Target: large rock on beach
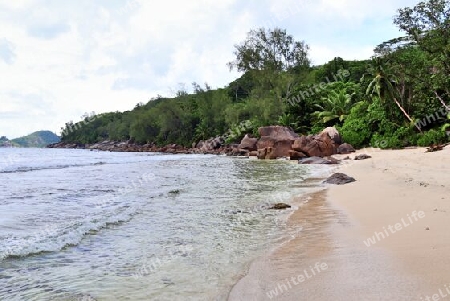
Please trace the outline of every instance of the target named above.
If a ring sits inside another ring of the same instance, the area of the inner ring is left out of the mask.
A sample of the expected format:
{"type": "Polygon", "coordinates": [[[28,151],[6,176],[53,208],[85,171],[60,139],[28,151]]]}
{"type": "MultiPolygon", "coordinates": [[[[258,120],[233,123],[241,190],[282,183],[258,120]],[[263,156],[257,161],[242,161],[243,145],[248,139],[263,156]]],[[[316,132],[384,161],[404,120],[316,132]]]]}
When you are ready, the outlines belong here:
{"type": "Polygon", "coordinates": [[[306,158],[299,160],[299,164],[327,164],[325,165],[333,164],[337,164],[340,162],[334,158],[330,157],[331,158],[313,157],[308,157],[310,158],[306,158]]]}
{"type": "Polygon", "coordinates": [[[282,157],[289,157],[289,153],[292,149],[292,145],[295,139],[299,138],[298,134],[297,134],[290,129],[286,127],[278,126],[259,127],[258,131],[261,137],[257,143],[258,154],[258,158],[263,159],[274,159],[282,157]]]}
{"type": "Polygon", "coordinates": [[[290,160],[297,160],[307,157],[304,153],[293,150],[290,150],[289,153],[290,160]]]}
{"type": "Polygon", "coordinates": [[[283,203],[279,203],[275,204],[268,209],[277,210],[282,210],[286,209],[291,208],[291,206],[287,204],[283,203]]]}
{"type": "Polygon", "coordinates": [[[353,146],[347,143],[342,143],[337,149],[337,153],[340,154],[349,154],[353,152],[355,152],[355,150],[353,146]]]}
{"type": "Polygon", "coordinates": [[[258,149],[257,154],[258,159],[260,159],[273,160],[278,158],[276,151],[276,149],[272,147],[265,147],[267,148],[258,149]]]}
{"type": "Polygon", "coordinates": [[[240,144],[239,144],[238,148],[243,149],[250,151],[256,151],[257,149],[257,145],[258,139],[256,138],[251,137],[249,134],[246,134],[244,138],[242,139],[240,144]]]}
{"type": "Polygon", "coordinates": [[[342,185],[357,181],[354,178],[342,173],[336,173],[334,174],[323,182],[327,184],[342,185]]]}
{"type": "Polygon", "coordinates": [[[320,135],[308,136],[303,136],[295,140],[292,146],[293,150],[301,152],[305,154],[310,157],[323,157],[330,156],[337,153],[337,145],[326,132],[322,132],[320,135]]]}
{"type": "Polygon", "coordinates": [[[212,138],[205,141],[201,141],[197,144],[196,148],[203,152],[208,152],[219,149],[221,147],[224,145],[224,139],[221,137],[215,137],[217,138],[212,138]]]}
{"type": "Polygon", "coordinates": [[[328,127],[324,129],[319,135],[321,135],[325,133],[334,141],[336,145],[338,145],[342,144],[342,139],[340,134],[336,128],[334,127],[328,127]]]}
{"type": "Polygon", "coordinates": [[[255,157],[259,156],[258,155],[258,152],[256,151],[250,151],[248,154],[248,156],[255,157]]]}
{"type": "Polygon", "coordinates": [[[279,140],[294,140],[300,136],[291,129],[286,127],[280,126],[268,126],[266,127],[260,127],[258,130],[259,135],[262,137],[267,136],[265,137],[270,137],[279,140]]]}
{"type": "Polygon", "coordinates": [[[356,156],[355,156],[354,160],[364,160],[372,158],[370,155],[365,154],[361,154],[356,156]]]}

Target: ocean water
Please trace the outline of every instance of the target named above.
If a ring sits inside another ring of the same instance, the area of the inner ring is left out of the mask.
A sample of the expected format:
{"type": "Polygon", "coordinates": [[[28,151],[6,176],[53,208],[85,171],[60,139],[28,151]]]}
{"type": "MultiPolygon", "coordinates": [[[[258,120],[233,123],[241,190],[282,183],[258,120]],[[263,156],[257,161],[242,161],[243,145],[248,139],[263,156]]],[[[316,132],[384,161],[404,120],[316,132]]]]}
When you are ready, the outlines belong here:
{"type": "Polygon", "coordinates": [[[268,204],[293,201],[293,197],[309,193],[315,186],[304,182],[310,177],[325,173],[327,167],[304,166],[281,160],[264,161],[205,155],[167,155],[148,153],[115,153],[80,150],[45,149],[0,149],[0,300],[226,300],[232,285],[244,275],[250,263],[264,253],[298,234],[301,228],[288,225],[287,218],[297,207],[284,211],[267,210],[268,204]]]}

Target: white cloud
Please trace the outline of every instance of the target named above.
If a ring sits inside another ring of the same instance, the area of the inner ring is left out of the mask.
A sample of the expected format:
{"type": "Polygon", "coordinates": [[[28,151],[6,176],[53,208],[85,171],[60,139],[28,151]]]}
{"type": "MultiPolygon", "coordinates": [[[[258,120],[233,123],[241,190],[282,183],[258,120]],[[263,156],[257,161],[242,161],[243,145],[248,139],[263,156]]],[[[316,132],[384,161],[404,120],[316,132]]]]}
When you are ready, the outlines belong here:
{"type": "Polygon", "coordinates": [[[332,48],[328,45],[318,44],[310,44],[311,59],[313,64],[321,63],[329,61],[335,57],[339,57],[344,58],[348,60],[362,60],[370,58],[373,54],[373,46],[350,47],[346,47],[346,45],[341,45],[332,48]]]}
{"type": "Polygon", "coordinates": [[[30,133],[36,130],[49,129],[59,133],[59,128],[70,120],[78,121],[85,112],[101,112],[132,109],[137,102],[144,102],[158,94],[168,95],[181,83],[188,85],[195,81],[201,84],[207,82],[214,87],[222,87],[239,75],[229,71],[226,63],[233,59],[233,45],[242,41],[250,29],[267,25],[286,28],[289,33],[311,45],[311,57],[314,63],[323,63],[338,55],[348,59],[360,59],[369,57],[375,45],[398,34],[391,22],[397,8],[413,5],[419,1],[409,0],[390,1],[380,0],[373,6],[371,2],[352,0],[331,1],[295,0],[251,0],[245,1],[229,0],[215,1],[211,0],[185,1],[172,0],[158,1],[130,0],[126,1],[88,0],[70,1],[44,0],[0,0],[0,73],[5,75],[0,83],[0,134],[12,138],[30,133]]]}
{"type": "Polygon", "coordinates": [[[34,2],[36,1],[32,0],[17,0],[13,1],[7,0],[0,0],[0,7],[3,7],[7,9],[14,10],[22,9],[26,7],[28,7],[34,2]]]}

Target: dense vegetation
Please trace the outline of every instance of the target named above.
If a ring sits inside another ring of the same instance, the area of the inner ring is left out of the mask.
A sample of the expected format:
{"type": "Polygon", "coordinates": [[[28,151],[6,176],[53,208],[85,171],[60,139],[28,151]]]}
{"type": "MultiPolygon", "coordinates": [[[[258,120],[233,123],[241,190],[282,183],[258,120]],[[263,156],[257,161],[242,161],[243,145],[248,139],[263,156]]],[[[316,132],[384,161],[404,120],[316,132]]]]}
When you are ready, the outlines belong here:
{"type": "Polygon", "coordinates": [[[174,98],[157,97],[144,104],[138,104],[132,111],[109,113],[87,118],[76,124],[68,122],[63,130],[62,140],[66,142],[92,143],[104,140],[132,140],[138,143],[155,143],[159,145],[173,143],[190,146],[193,142],[225,134],[229,142],[238,141],[247,131],[256,134],[257,127],[276,124],[290,127],[300,134],[314,133],[328,126],[337,126],[346,141],[357,147],[370,145],[385,148],[394,148],[416,145],[424,146],[447,141],[446,129],[450,129],[449,113],[450,83],[450,3],[445,0],[429,0],[411,8],[400,9],[393,22],[404,32],[405,36],[385,42],[375,48],[374,58],[363,61],[347,61],[338,57],[321,66],[311,66],[308,58],[309,48],[305,41],[297,41],[284,30],[277,28],[271,30],[259,29],[250,31],[246,40],[241,44],[235,46],[235,60],[228,66],[242,72],[242,76],[224,88],[213,90],[206,84],[201,86],[193,82],[193,94],[180,89],[174,98]]]}
{"type": "Polygon", "coordinates": [[[39,148],[44,147],[49,144],[56,143],[60,141],[60,139],[57,135],[50,131],[38,131],[29,135],[11,140],[12,145],[16,147],[32,147],[39,148]]]}

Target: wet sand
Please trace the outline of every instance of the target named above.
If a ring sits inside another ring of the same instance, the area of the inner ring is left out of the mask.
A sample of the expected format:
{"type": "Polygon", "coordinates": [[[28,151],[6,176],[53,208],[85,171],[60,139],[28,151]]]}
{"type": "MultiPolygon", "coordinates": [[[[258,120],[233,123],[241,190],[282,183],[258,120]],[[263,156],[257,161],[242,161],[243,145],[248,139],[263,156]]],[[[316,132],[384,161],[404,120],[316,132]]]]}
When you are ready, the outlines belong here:
{"type": "Polygon", "coordinates": [[[436,300],[450,299],[450,293],[446,295],[446,288],[450,286],[450,232],[448,228],[450,224],[449,187],[449,177],[450,149],[435,153],[424,153],[424,149],[392,151],[365,150],[361,153],[369,153],[374,158],[363,161],[349,161],[347,165],[338,167],[339,171],[356,178],[357,182],[342,186],[334,186],[325,191],[315,194],[311,200],[292,215],[289,222],[303,227],[302,232],[288,243],[271,251],[253,263],[247,275],[236,284],[229,295],[229,300],[424,300],[434,295],[436,300]],[[367,239],[374,236],[375,244],[367,247],[367,239]],[[425,216],[417,217],[422,210],[425,216]],[[381,237],[380,232],[384,232],[385,238],[381,237]]]}

